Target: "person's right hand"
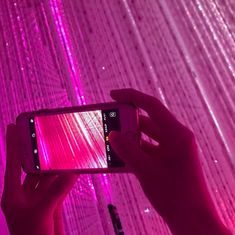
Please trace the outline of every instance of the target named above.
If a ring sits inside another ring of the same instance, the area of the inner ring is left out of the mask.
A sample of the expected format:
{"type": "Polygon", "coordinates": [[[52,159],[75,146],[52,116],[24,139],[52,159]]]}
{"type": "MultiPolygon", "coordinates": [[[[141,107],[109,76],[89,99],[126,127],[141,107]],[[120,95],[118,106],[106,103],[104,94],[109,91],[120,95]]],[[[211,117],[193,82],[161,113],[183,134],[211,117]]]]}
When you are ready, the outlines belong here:
{"type": "Polygon", "coordinates": [[[58,175],[41,174],[27,175],[24,180],[23,184],[21,184],[21,163],[20,165],[21,154],[19,141],[16,126],[13,124],[8,125],[6,138],[7,146],[6,168],[4,182],[4,188],[1,200],[1,207],[4,213],[9,230],[11,235],[63,235],[64,233],[62,215],[62,204],[64,199],[71,189],[79,176],[73,173],[66,173],[58,175]]]}
{"type": "Polygon", "coordinates": [[[117,154],[131,169],[138,179],[146,195],[153,206],[168,224],[173,234],[187,235],[230,234],[219,219],[206,185],[201,168],[195,139],[193,133],[176,119],[159,100],[153,97],[132,89],[112,90],[111,97],[118,102],[131,103],[146,111],[149,116],[139,115],[140,132],[141,131],[159,143],[159,145],[154,145],[142,139],[139,147],[134,140],[136,136],[121,134],[120,132],[112,131],[109,137],[111,145],[114,150],[117,154]]]}

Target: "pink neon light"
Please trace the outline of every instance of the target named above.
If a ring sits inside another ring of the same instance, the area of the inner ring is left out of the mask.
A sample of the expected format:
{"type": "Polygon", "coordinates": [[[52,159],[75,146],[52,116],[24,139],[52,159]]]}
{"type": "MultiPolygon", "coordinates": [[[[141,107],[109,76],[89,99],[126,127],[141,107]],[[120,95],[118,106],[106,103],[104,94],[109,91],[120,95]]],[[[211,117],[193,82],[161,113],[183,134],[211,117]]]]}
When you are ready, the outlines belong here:
{"type": "Polygon", "coordinates": [[[99,111],[76,113],[62,114],[46,116],[41,116],[35,117],[35,121],[36,135],[38,143],[38,151],[40,164],[40,168],[44,170],[49,169],[73,169],[96,168],[105,168],[107,167],[102,120],[102,115],[100,109],[99,111]]]}
{"type": "MultiPolygon", "coordinates": [[[[101,1],[69,1],[55,0],[45,1],[7,0],[1,1],[0,16],[1,28],[0,41],[0,81],[1,113],[0,123],[1,133],[0,142],[1,192],[3,188],[3,176],[5,169],[5,128],[7,124],[15,121],[15,117],[21,112],[45,108],[52,108],[83,104],[84,96],[87,103],[105,102],[109,99],[108,91],[115,88],[132,87],[154,96],[158,96],[183,123],[195,132],[201,152],[201,160],[206,178],[216,206],[225,224],[235,233],[235,182],[234,178],[235,128],[235,59],[235,42],[233,0],[221,1],[216,0],[176,1],[165,0],[153,1],[101,1]]],[[[125,234],[148,234],[171,235],[169,231],[145,198],[138,182],[131,175],[119,174],[81,175],[64,204],[64,214],[65,234],[114,234],[106,206],[110,202],[118,207],[125,234]]],[[[0,230],[3,235],[9,235],[3,214],[0,213],[0,230]]],[[[45,163],[49,162],[49,153],[45,150],[44,155],[45,163]]]]}
{"type": "Polygon", "coordinates": [[[50,5],[52,14],[60,40],[63,47],[64,57],[68,59],[67,60],[70,76],[71,81],[74,91],[75,89],[75,94],[77,101],[80,104],[86,104],[80,84],[80,71],[78,66],[76,66],[76,60],[73,56],[72,50],[71,41],[67,32],[67,29],[64,21],[65,21],[60,11],[61,5],[61,1],[50,0],[50,5]]]}

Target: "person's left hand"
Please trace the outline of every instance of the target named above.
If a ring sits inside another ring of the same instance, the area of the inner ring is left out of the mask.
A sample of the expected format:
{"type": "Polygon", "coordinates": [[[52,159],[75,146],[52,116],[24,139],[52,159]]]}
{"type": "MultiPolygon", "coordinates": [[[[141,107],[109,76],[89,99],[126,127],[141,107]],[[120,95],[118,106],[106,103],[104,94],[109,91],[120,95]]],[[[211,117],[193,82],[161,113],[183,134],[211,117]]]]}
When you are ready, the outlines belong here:
{"type": "Polygon", "coordinates": [[[6,138],[7,144],[7,152],[6,169],[4,183],[4,189],[1,201],[1,207],[4,213],[10,233],[13,235],[60,235],[64,234],[62,215],[62,203],[64,199],[73,186],[77,179],[78,175],[71,173],[56,175],[27,175],[22,185],[21,182],[20,148],[15,124],[8,125],[6,138]]]}

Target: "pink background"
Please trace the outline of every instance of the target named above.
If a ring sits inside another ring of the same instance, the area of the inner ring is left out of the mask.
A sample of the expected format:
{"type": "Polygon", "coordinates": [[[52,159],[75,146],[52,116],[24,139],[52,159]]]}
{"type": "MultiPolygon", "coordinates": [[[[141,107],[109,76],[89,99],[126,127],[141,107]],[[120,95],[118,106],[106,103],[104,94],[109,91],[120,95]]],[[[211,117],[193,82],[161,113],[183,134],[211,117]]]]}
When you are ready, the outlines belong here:
{"type": "MultiPolygon", "coordinates": [[[[234,168],[235,144],[235,79],[235,53],[234,0],[179,0],[175,1],[167,0],[102,0],[98,1],[84,0],[63,1],[59,0],[30,1],[26,0],[6,0],[0,2],[0,93],[1,97],[0,114],[0,188],[2,192],[3,174],[5,167],[5,132],[7,124],[15,121],[16,116],[23,111],[111,101],[109,91],[115,88],[132,87],[160,98],[177,117],[194,131],[200,147],[200,158],[207,181],[219,214],[226,225],[235,231],[235,191],[234,168]]],[[[82,175],[64,202],[64,218],[66,234],[114,234],[107,208],[108,203],[114,204],[119,212],[125,234],[159,234],[166,235],[170,234],[168,228],[152,208],[142,191],[135,177],[127,174],[82,175]]],[[[3,235],[8,234],[4,216],[0,212],[0,230],[3,235]]]]}
{"type": "Polygon", "coordinates": [[[52,115],[35,117],[34,121],[37,141],[39,162],[40,162],[40,170],[57,169],[79,169],[102,168],[107,168],[107,159],[106,154],[101,110],[97,110],[99,111],[52,115]]]}

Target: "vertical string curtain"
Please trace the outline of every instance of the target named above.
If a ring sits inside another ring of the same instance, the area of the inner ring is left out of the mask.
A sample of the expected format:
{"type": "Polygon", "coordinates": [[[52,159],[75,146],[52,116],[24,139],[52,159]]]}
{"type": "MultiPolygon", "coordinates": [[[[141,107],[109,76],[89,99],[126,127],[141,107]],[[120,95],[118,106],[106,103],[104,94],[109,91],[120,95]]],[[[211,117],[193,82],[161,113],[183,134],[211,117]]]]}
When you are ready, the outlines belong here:
{"type": "MultiPolygon", "coordinates": [[[[197,0],[193,1],[179,0],[175,1],[165,0],[127,0],[73,1],[51,0],[44,1],[8,0],[0,2],[0,93],[1,97],[0,112],[0,189],[3,190],[3,175],[5,167],[5,133],[7,124],[15,121],[16,116],[21,112],[47,108],[51,108],[111,101],[109,91],[115,88],[132,87],[157,97],[176,115],[178,119],[193,130],[198,141],[201,161],[210,191],[222,220],[231,230],[235,232],[235,186],[234,173],[235,151],[235,32],[234,24],[235,16],[235,5],[233,0],[197,0]]],[[[153,209],[143,193],[135,177],[130,174],[101,174],[97,175],[82,175],[65,201],[63,211],[66,234],[115,234],[106,204],[111,203],[117,207],[125,234],[170,234],[169,229],[153,209]]],[[[2,213],[0,213],[0,234],[9,234],[2,213]]]]}

